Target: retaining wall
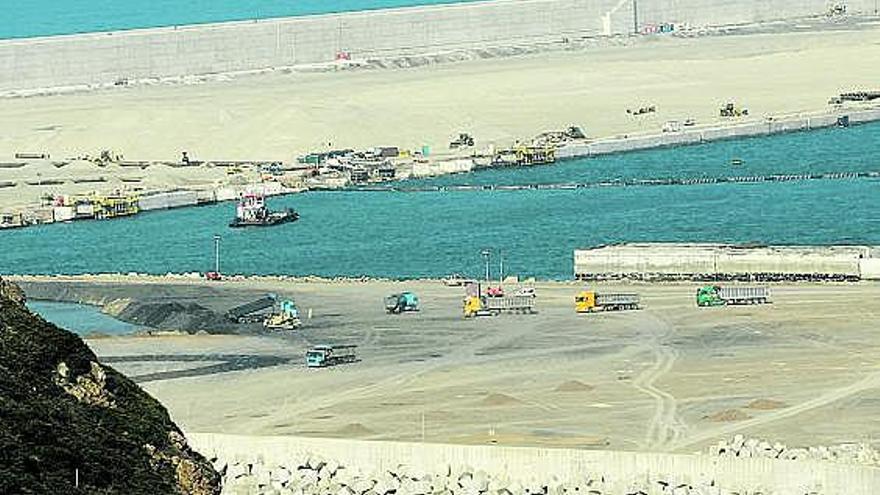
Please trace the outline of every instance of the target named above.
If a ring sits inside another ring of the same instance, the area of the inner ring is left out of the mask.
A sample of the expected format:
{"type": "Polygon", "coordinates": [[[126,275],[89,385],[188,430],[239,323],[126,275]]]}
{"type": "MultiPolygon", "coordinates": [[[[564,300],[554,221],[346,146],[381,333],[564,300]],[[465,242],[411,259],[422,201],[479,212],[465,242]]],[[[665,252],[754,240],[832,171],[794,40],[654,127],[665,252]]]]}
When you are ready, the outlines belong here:
{"type": "Polygon", "coordinates": [[[830,127],[838,125],[838,117],[847,116],[853,125],[871,122],[880,120],[880,108],[862,108],[858,109],[840,110],[826,114],[796,115],[777,117],[772,120],[752,121],[737,123],[724,123],[709,127],[686,128],[684,131],[604,138],[586,143],[576,142],[566,144],[557,149],[556,158],[566,159],[650,149],[668,146],[688,145],[720,140],[752,137],[830,127]]]}
{"type": "Polygon", "coordinates": [[[711,480],[727,490],[761,490],[778,495],[803,495],[814,490],[825,495],[873,495],[880,486],[880,470],[858,466],[816,461],[788,461],[760,458],[723,458],[704,455],[689,455],[490,446],[471,446],[288,437],[261,437],[206,434],[189,434],[188,438],[195,449],[207,457],[218,457],[229,461],[261,458],[265,464],[284,465],[287,461],[309,455],[337,461],[348,468],[366,472],[396,471],[402,465],[411,470],[432,473],[465,467],[523,483],[552,478],[562,482],[578,482],[586,475],[602,475],[620,493],[627,493],[635,481],[662,476],[686,483],[705,483],[711,480]]]}
{"type": "MultiPolygon", "coordinates": [[[[532,44],[572,38],[631,33],[649,24],[686,23],[696,26],[728,25],[824,14],[828,8],[827,0],[654,0],[637,2],[633,0],[499,0],[473,3],[406,8],[277,19],[0,41],[0,91],[110,84],[119,81],[260,70],[268,68],[332,62],[343,51],[355,59],[395,57],[495,45],[532,44]]],[[[843,0],[851,12],[876,12],[876,0],[843,0]]]]}

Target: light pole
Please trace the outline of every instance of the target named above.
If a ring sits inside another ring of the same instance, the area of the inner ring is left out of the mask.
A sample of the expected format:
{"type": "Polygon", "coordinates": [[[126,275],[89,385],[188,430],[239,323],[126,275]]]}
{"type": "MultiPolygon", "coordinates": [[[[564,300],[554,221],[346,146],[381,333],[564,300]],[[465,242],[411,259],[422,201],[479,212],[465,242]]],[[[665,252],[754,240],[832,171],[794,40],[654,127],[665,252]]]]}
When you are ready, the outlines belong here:
{"type": "Polygon", "coordinates": [[[633,26],[634,34],[639,34],[639,27],[638,4],[638,0],[633,0],[633,26]]]}
{"type": "Polygon", "coordinates": [[[485,261],[485,277],[487,284],[490,282],[490,265],[491,253],[490,249],[484,249],[480,252],[485,261]]]}
{"type": "Polygon", "coordinates": [[[504,274],[504,263],[503,252],[500,248],[498,251],[499,259],[499,272],[500,270],[499,277],[499,286],[503,286],[504,274]]]}
{"type": "Polygon", "coordinates": [[[213,236],[214,244],[214,271],[219,274],[220,272],[220,243],[221,237],[218,233],[213,236]]]}

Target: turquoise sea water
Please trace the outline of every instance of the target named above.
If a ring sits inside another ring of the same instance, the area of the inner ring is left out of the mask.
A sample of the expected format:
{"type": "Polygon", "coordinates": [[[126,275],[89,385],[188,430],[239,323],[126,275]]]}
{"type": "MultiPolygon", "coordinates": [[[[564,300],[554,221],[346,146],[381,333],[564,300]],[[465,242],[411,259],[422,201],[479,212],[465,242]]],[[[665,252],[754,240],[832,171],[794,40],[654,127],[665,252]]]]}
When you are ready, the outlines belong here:
{"type": "Polygon", "coordinates": [[[0,39],[154,27],[292,16],[447,3],[461,3],[476,0],[153,0],[147,1],[115,0],[10,0],[4,9],[4,15],[0,23],[0,39]]]}
{"type": "Polygon", "coordinates": [[[120,335],[134,333],[138,327],[111,317],[101,312],[98,307],[82,304],[64,302],[44,301],[30,301],[26,304],[32,311],[38,314],[48,321],[60,327],[81,335],[88,335],[96,332],[108,335],[120,335]]]}
{"type": "MultiPolygon", "coordinates": [[[[478,253],[485,246],[503,250],[509,273],[565,280],[572,277],[573,249],[623,241],[670,241],[799,244],[880,243],[880,179],[851,179],[772,183],[613,187],[570,190],[403,192],[320,192],[272,199],[270,207],[294,206],[303,215],[299,222],[266,229],[229,229],[226,225],[234,213],[234,203],[151,213],[121,220],[78,222],[0,232],[0,273],[177,272],[209,270],[213,262],[213,233],[222,234],[221,270],[229,273],[406,277],[439,277],[455,271],[477,276],[483,265],[478,253]]],[[[568,161],[551,166],[488,171],[422,181],[415,184],[452,184],[475,183],[514,184],[602,181],[623,178],[708,177],[843,171],[856,172],[880,170],[880,123],[844,129],[834,129],[568,161]],[[733,156],[744,160],[743,166],[730,166],[733,156]]]]}

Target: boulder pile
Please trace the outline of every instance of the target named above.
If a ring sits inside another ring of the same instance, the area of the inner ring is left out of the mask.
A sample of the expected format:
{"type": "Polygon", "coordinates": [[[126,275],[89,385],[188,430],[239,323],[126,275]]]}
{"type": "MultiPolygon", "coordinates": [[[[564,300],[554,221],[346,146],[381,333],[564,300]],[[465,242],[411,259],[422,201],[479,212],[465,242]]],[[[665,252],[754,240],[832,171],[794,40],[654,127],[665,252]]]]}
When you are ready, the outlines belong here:
{"type": "MultiPolygon", "coordinates": [[[[580,479],[562,481],[554,477],[542,478],[537,473],[526,483],[505,477],[494,476],[484,471],[465,467],[443,466],[431,473],[419,472],[402,465],[392,470],[381,472],[363,472],[355,468],[315,456],[305,455],[297,459],[292,458],[282,464],[265,462],[260,459],[229,461],[217,458],[210,459],[223,478],[223,494],[234,495],[451,495],[560,495],[564,494],[599,495],[773,495],[771,491],[754,490],[750,491],[729,490],[715,485],[712,481],[696,485],[657,476],[640,476],[628,483],[622,492],[619,479],[612,483],[600,474],[585,474],[580,479]]],[[[805,491],[803,495],[821,495],[821,491],[805,491]]]]}
{"type": "Polygon", "coordinates": [[[791,447],[781,443],[752,438],[746,438],[742,435],[737,435],[729,440],[722,440],[709,448],[709,455],[724,457],[753,458],[770,458],[788,460],[814,460],[835,462],[868,466],[880,467],[880,453],[869,445],[862,443],[849,443],[832,446],[804,447],[791,447]]]}

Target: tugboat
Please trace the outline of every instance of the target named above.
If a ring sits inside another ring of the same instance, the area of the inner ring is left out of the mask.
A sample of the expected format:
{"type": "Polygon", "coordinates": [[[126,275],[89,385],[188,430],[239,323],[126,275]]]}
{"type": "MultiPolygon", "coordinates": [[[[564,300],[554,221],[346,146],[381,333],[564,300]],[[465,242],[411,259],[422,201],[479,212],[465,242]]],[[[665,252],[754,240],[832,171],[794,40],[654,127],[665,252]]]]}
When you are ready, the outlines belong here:
{"type": "Polygon", "coordinates": [[[284,210],[273,212],[268,209],[265,204],[265,198],[263,194],[255,193],[246,193],[241,196],[236,209],[236,218],[228,225],[233,228],[255,226],[268,226],[277,225],[298,220],[299,215],[295,210],[288,208],[284,210]]]}

